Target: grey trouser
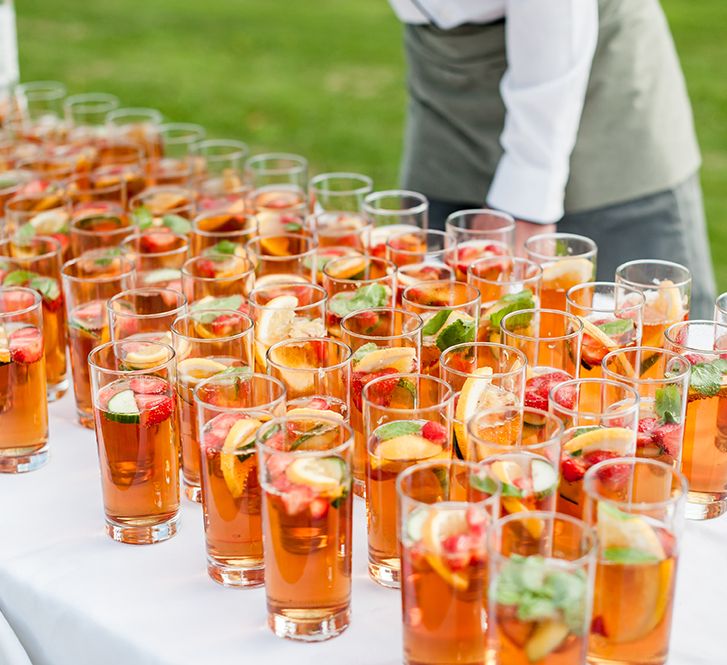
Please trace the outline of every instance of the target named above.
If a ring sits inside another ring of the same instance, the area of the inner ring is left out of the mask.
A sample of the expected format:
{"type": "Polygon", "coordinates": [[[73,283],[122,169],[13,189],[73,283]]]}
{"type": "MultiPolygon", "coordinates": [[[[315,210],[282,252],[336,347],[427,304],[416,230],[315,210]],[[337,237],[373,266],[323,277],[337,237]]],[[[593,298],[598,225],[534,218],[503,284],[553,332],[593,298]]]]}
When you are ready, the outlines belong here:
{"type": "MultiPolygon", "coordinates": [[[[597,279],[613,282],[617,266],[629,260],[654,258],[673,261],[687,266],[693,275],[690,317],[712,319],[716,290],[705,220],[701,188],[698,174],[694,174],[682,183],[671,189],[625,202],[577,213],[567,213],[557,226],[557,231],[580,234],[593,239],[598,246],[597,279]]],[[[431,228],[443,228],[446,216],[455,210],[473,207],[472,202],[453,203],[434,200],[431,204],[429,224],[431,228]]]]}

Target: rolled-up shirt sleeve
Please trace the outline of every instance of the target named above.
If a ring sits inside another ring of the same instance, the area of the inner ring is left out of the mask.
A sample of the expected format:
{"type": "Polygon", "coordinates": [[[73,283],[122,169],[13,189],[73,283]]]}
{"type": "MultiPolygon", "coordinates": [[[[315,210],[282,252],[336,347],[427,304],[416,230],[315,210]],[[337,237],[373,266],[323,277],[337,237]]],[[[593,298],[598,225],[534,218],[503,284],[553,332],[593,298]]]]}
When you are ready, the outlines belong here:
{"type": "Polygon", "coordinates": [[[575,144],[598,33],[598,13],[597,0],[506,0],[506,41],[508,66],[500,87],[506,110],[505,124],[500,139],[504,152],[498,164],[487,198],[488,205],[508,212],[518,218],[539,223],[553,223],[563,216],[564,193],[569,174],[569,159],[575,144]]]}

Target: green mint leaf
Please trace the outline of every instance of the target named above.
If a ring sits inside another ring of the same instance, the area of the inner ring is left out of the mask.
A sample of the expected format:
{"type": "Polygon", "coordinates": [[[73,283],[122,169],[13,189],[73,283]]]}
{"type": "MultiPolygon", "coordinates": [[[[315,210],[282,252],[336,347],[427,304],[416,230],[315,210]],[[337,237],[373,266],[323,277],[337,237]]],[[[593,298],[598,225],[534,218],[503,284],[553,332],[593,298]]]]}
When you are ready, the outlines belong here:
{"type": "Polygon", "coordinates": [[[32,224],[26,223],[17,229],[13,237],[13,242],[17,245],[22,245],[20,246],[31,244],[36,234],[36,229],[32,224]]]}
{"type": "Polygon", "coordinates": [[[3,286],[23,286],[35,277],[39,277],[38,273],[25,270],[13,270],[6,275],[3,281],[3,286]]]}
{"type": "Polygon", "coordinates": [[[34,277],[29,281],[29,287],[38,291],[46,302],[51,303],[56,301],[60,296],[60,289],[57,280],[41,275],[34,277]]]}
{"type": "Polygon", "coordinates": [[[266,442],[276,434],[281,431],[281,427],[278,423],[266,429],[260,437],[260,441],[264,443],[266,442]]]}
{"type": "Polygon", "coordinates": [[[181,235],[186,235],[190,233],[192,229],[191,223],[186,219],[178,215],[168,214],[163,217],[162,224],[164,227],[168,228],[174,233],[181,235]]]}
{"type": "Polygon", "coordinates": [[[134,209],[131,213],[132,222],[141,230],[145,230],[153,226],[153,216],[149,208],[145,206],[141,206],[134,209]]]}
{"type": "Polygon", "coordinates": [[[445,309],[438,312],[424,323],[422,330],[422,334],[425,336],[429,336],[433,335],[441,329],[452,310],[445,309]]]}
{"type": "Polygon", "coordinates": [[[303,230],[303,228],[301,224],[296,222],[289,222],[284,225],[284,230],[287,232],[298,232],[303,230]]]}
{"type": "Polygon", "coordinates": [[[607,335],[611,337],[619,337],[631,331],[634,327],[634,321],[631,319],[625,318],[627,319],[617,319],[600,324],[596,326],[607,335]]]}
{"type": "Polygon", "coordinates": [[[104,215],[99,214],[95,215],[90,215],[77,221],[78,226],[83,229],[93,229],[97,222],[104,221],[113,221],[119,228],[122,224],[122,219],[113,215],[104,215]]]}
{"type": "Polygon", "coordinates": [[[709,397],[717,395],[720,391],[723,375],[727,373],[727,360],[720,359],[710,362],[698,363],[692,366],[690,382],[690,387],[700,394],[709,397]]]}
{"type": "Polygon", "coordinates": [[[229,240],[223,240],[208,248],[204,253],[210,254],[214,253],[228,255],[234,255],[237,247],[236,243],[229,240]]]}
{"type": "Polygon", "coordinates": [[[562,239],[557,239],[555,246],[555,256],[563,257],[569,255],[568,246],[567,242],[562,239]]]}
{"type": "Polygon", "coordinates": [[[410,395],[413,399],[416,399],[417,395],[416,387],[414,383],[408,379],[402,378],[398,380],[397,386],[404,389],[408,391],[410,395]]]}
{"type": "Polygon", "coordinates": [[[395,438],[400,436],[418,433],[422,427],[420,423],[409,421],[394,421],[381,426],[375,430],[374,434],[379,440],[383,441],[395,438]]]}
{"type": "MultiPolygon", "coordinates": [[[[507,294],[501,298],[492,306],[487,311],[485,315],[489,319],[492,326],[496,328],[499,327],[501,321],[504,316],[514,311],[535,308],[535,302],[532,291],[526,289],[518,293],[507,294]]],[[[525,315],[530,318],[533,315],[525,315]]]]}
{"type": "Polygon", "coordinates": [[[438,333],[436,340],[436,345],[442,352],[451,347],[458,344],[475,341],[476,328],[474,319],[468,320],[457,319],[438,333]]]}
{"type": "Polygon", "coordinates": [[[674,423],[679,424],[681,420],[681,398],[678,387],[672,384],[655,390],[655,410],[658,418],[665,423],[674,423]]]}
{"type": "Polygon", "coordinates": [[[207,299],[203,299],[195,302],[188,308],[191,313],[199,312],[212,309],[217,310],[223,309],[232,310],[238,310],[243,302],[243,295],[232,295],[232,296],[207,299]]]}
{"type": "Polygon", "coordinates": [[[340,292],[336,294],[329,300],[328,307],[331,312],[339,317],[343,317],[350,313],[366,309],[381,307],[386,305],[389,299],[389,291],[384,285],[377,283],[361,287],[354,292],[340,292]]]}
{"type": "Polygon", "coordinates": [[[606,547],[602,553],[602,558],[610,563],[629,564],[645,564],[658,562],[659,558],[645,551],[629,547],[606,547]]]}
{"type": "Polygon", "coordinates": [[[352,357],[352,364],[355,365],[361,361],[369,352],[375,351],[379,348],[377,344],[370,342],[372,343],[367,343],[358,348],[352,357]]]}

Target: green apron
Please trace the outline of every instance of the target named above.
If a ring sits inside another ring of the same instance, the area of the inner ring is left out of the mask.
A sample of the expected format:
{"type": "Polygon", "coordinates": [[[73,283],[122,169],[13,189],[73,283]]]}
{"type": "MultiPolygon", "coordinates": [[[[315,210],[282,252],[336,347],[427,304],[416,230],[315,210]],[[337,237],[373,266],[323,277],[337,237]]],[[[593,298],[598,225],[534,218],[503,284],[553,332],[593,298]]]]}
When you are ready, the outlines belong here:
{"type": "MultiPolygon", "coordinates": [[[[565,206],[567,212],[584,211],[632,199],[676,186],[698,170],[700,159],[687,92],[670,32],[658,0],[599,0],[599,36],[566,191],[565,206]]],[[[403,186],[439,200],[483,204],[502,151],[499,141],[506,113],[498,88],[506,66],[505,21],[485,25],[467,25],[446,31],[430,26],[406,26],[405,42],[409,67],[409,102],[402,173],[403,186]]]]}

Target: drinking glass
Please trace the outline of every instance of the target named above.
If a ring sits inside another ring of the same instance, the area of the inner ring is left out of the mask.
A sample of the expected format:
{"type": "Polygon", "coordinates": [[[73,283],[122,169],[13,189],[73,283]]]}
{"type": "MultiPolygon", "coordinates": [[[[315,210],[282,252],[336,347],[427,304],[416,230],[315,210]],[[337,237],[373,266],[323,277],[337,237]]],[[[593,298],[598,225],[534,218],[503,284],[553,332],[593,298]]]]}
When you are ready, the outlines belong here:
{"type": "Polygon", "coordinates": [[[132,544],[147,544],[161,542],[173,536],[178,528],[179,506],[179,451],[177,446],[174,389],[174,351],[169,345],[157,342],[124,340],[100,345],[89,354],[95,428],[98,450],[107,534],[116,541],[132,544]]]}
{"type": "Polygon", "coordinates": [[[181,290],[182,267],[189,256],[189,241],[187,236],[173,233],[165,229],[150,229],[127,236],[120,244],[122,251],[135,263],[136,271],[136,284],[140,287],[163,287],[181,290]]]}
{"type": "Polygon", "coordinates": [[[187,313],[187,300],[181,292],[173,289],[153,287],[141,287],[122,291],[108,300],[107,305],[109,327],[111,340],[116,341],[132,337],[136,339],[151,339],[171,345],[171,325],[178,317],[187,313]]]}
{"type": "Polygon", "coordinates": [[[469,265],[474,261],[481,258],[503,257],[511,255],[514,247],[515,227],[515,219],[506,213],[488,209],[469,209],[455,212],[448,216],[445,225],[446,231],[454,235],[457,245],[457,254],[451,258],[451,265],[455,270],[455,278],[460,281],[466,281],[469,265]]]}
{"type": "Polygon", "coordinates": [[[286,339],[273,345],[267,350],[266,359],[269,374],[279,380],[285,386],[287,395],[288,415],[295,415],[300,412],[307,413],[312,409],[322,410],[328,417],[338,417],[349,421],[349,395],[351,360],[352,353],[350,348],[341,341],[325,338],[286,339]]]}
{"type": "Polygon", "coordinates": [[[396,505],[396,478],[402,471],[422,461],[451,459],[452,389],[440,379],[420,374],[403,374],[393,379],[388,375],[374,379],[365,385],[363,392],[364,435],[367,449],[366,461],[365,492],[367,513],[369,574],[374,581],[383,586],[395,588],[399,586],[400,566],[399,544],[397,538],[398,512],[391,507],[396,505]]]}
{"type": "Polygon", "coordinates": [[[253,189],[250,198],[252,206],[256,211],[269,210],[279,212],[283,210],[296,210],[306,206],[308,178],[308,162],[303,156],[287,153],[268,153],[250,157],[245,164],[245,171],[253,189]]]}
{"type": "Polygon", "coordinates": [[[687,401],[681,468],[689,483],[688,503],[686,509],[687,517],[691,519],[711,519],[727,511],[727,370],[723,349],[727,349],[727,326],[716,321],[697,320],[673,324],[665,331],[666,349],[682,354],[692,366],[687,401]]]}
{"type": "Polygon", "coordinates": [[[45,235],[54,237],[61,243],[64,257],[67,255],[69,246],[68,227],[70,216],[69,206],[63,201],[63,190],[54,185],[46,188],[42,194],[19,195],[12,198],[6,203],[3,230],[3,237],[13,239],[16,244],[24,244],[28,242],[36,235],[45,235]]]}
{"type": "Polygon", "coordinates": [[[200,302],[206,306],[213,305],[220,306],[217,300],[224,299],[225,309],[241,309],[248,306],[246,300],[254,286],[254,268],[250,259],[228,254],[211,254],[189,258],[182,267],[181,276],[182,291],[185,295],[190,305],[200,302]]]}
{"type": "Polygon", "coordinates": [[[326,210],[312,215],[308,218],[307,228],[318,240],[319,250],[323,248],[350,248],[359,253],[363,253],[367,251],[372,225],[368,220],[361,215],[343,211],[326,210]]]}
{"type": "Polygon", "coordinates": [[[63,102],[64,119],[69,129],[70,139],[97,139],[103,137],[105,133],[105,119],[107,114],[120,107],[120,100],[115,95],[99,92],[86,93],[67,96],[63,102]]]}
{"type": "Polygon", "coordinates": [[[663,665],[667,662],[681,536],[683,529],[687,482],[683,475],[671,465],[650,459],[619,459],[603,461],[589,469],[584,480],[586,499],[585,520],[594,527],[599,540],[593,608],[588,655],[588,662],[594,665],[644,663],[663,665]]]}
{"type": "Polygon", "coordinates": [[[245,212],[235,212],[220,210],[202,212],[192,220],[191,246],[191,255],[196,256],[212,253],[221,254],[232,254],[242,257],[248,256],[245,246],[249,240],[258,235],[258,221],[256,216],[245,212]]]}
{"type": "Polygon", "coordinates": [[[194,403],[197,415],[198,449],[197,455],[201,457],[201,497],[204,517],[208,575],[216,582],[227,587],[260,587],[264,580],[262,521],[262,493],[255,447],[256,434],[264,424],[285,414],[285,390],[278,380],[266,375],[233,371],[216,375],[200,383],[194,391],[194,403]]]}
{"type": "Polygon", "coordinates": [[[161,113],[156,109],[136,107],[137,108],[118,108],[106,114],[106,122],[109,135],[114,138],[130,142],[141,148],[148,160],[157,159],[161,154],[161,143],[159,128],[163,119],[161,113]]]}
{"type": "Polygon", "coordinates": [[[497,665],[524,663],[543,665],[580,665],[586,662],[597,549],[597,539],[593,528],[580,520],[566,515],[544,512],[513,513],[495,522],[488,535],[489,575],[488,631],[491,662],[497,665]],[[534,535],[533,525],[537,525],[538,536],[534,535]]]}
{"type": "Polygon", "coordinates": [[[688,360],[674,352],[655,347],[641,347],[612,351],[603,359],[602,370],[604,378],[625,383],[638,391],[640,398],[636,456],[658,460],[679,469],[681,460],[685,418],[691,366],[688,360]]]}
{"type": "Polygon", "coordinates": [[[348,628],[350,617],[352,506],[350,468],[353,438],[351,427],[339,419],[313,414],[274,419],[263,425],[257,432],[258,465],[263,494],[263,533],[268,624],[277,636],[306,641],[318,641],[334,637],[348,628]]]}
{"type": "Polygon", "coordinates": [[[87,359],[92,349],[110,340],[106,306],[107,300],[120,292],[132,287],[134,279],[134,264],[127,257],[110,255],[103,250],[94,250],[63,264],[61,271],[68,326],[68,342],[77,416],[81,424],[90,429],[93,425],[93,415],[89,371],[87,359]]]}
{"type": "Polygon", "coordinates": [[[466,422],[477,412],[483,409],[499,407],[511,407],[522,404],[526,377],[527,360],[524,354],[517,349],[500,344],[471,342],[452,346],[441,354],[440,361],[440,375],[455,391],[455,408],[453,416],[454,452],[460,459],[471,459],[466,431],[466,422]]]}
{"type": "Polygon", "coordinates": [[[562,382],[551,389],[549,397],[549,412],[563,420],[564,427],[558,506],[558,511],[580,518],[583,512],[583,477],[590,467],[605,459],[635,456],[639,414],[639,394],[636,389],[623,383],[604,379],[576,379],[562,382]]]}
{"type": "Polygon", "coordinates": [[[477,289],[463,282],[443,280],[418,283],[405,289],[402,295],[402,305],[405,310],[417,313],[423,319],[421,364],[422,372],[436,376],[440,375],[439,360],[442,352],[454,345],[476,341],[480,307],[480,295],[477,289]]]}
{"type": "Polygon", "coordinates": [[[721,324],[727,325],[727,291],[719,296],[716,300],[715,305],[715,311],[714,316],[715,320],[721,324]]]}
{"type": "Polygon", "coordinates": [[[327,312],[327,327],[329,336],[341,338],[341,320],[350,313],[364,309],[388,307],[393,305],[394,295],[396,291],[396,267],[389,261],[375,257],[363,256],[349,256],[330,259],[323,268],[323,286],[328,293],[327,312]]]}
{"type": "Polygon", "coordinates": [[[72,211],[69,230],[70,248],[73,256],[80,256],[86,251],[104,248],[114,248],[119,246],[125,239],[136,231],[136,227],[132,226],[131,221],[122,206],[114,203],[98,202],[72,211]]]}
{"type": "Polygon", "coordinates": [[[421,336],[422,320],[417,314],[394,308],[375,308],[353,312],[341,321],[342,340],[354,351],[351,362],[350,418],[355,438],[353,462],[354,490],[357,495],[365,496],[365,469],[367,454],[367,446],[364,429],[362,394],[365,386],[369,381],[384,375],[393,376],[418,372],[421,347],[421,336]]]}
{"type": "Polygon", "coordinates": [[[155,186],[149,187],[130,199],[129,206],[134,223],[143,231],[153,227],[164,227],[175,233],[189,234],[192,226],[189,222],[194,216],[196,209],[195,199],[196,195],[194,191],[187,188],[175,186],[155,186]]]}
{"type": "Polygon", "coordinates": [[[477,465],[456,460],[446,461],[441,460],[416,464],[401,473],[396,482],[398,502],[404,662],[410,665],[433,665],[441,663],[484,663],[486,654],[485,614],[487,598],[487,558],[486,535],[488,527],[498,518],[501,489],[499,482],[487,475],[487,470],[477,465]]]}
{"type": "Polygon", "coordinates": [[[310,179],[308,192],[312,208],[314,212],[327,211],[341,211],[358,212],[362,210],[364,198],[373,191],[373,180],[364,174],[341,172],[319,174],[310,179]]]}
{"type": "Polygon", "coordinates": [[[254,237],[247,242],[245,249],[255,265],[256,278],[265,277],[269,275],[282,276],[294,275],[302,277],[311,282],[315,281],[316,275],[316,259],[317,241],[312,237],[295,234],[282,234],[280,235],[262,235],[254,237]]]}
{"type": "Polygon", "coordinates": [[[234,376],[252,374],[252,360],[253,324],[251,319],[241,312],[222,309],[211,309],[200,312],[193,312],[180,316],[171,325],[172,344],[175,351],[175,391],[177,399],[179,434],[182,458],[183,484],[186,496],[193,501],[200,502],[200,451],[197,433],[197,411],[194,396],[195,387],[202,381],[223,372],[231,381],[234,376]]]}
{"type": "Polygon", "coordinates": [[[364,199],[363,212],[374,228],[371,233],[370,240],[369,254],[380,257],[386,257],[386,242],[390,236],[406,232],[412,232],[427,228],[429,203],[425,196],[416,192],[404,190],[386,190],[369,193],[364,199]]]}
{"type": "Polygon", "coordinates": [[[5,286],[0,289],[0,374],[3,408],[0,414],[0,473],[21,473],[35,470],[43,466],[48,460],[48,413],[46,393],[46,374],[43,352],[44,341],[41,296],[37,291],[19,286],[5,286]]]}

